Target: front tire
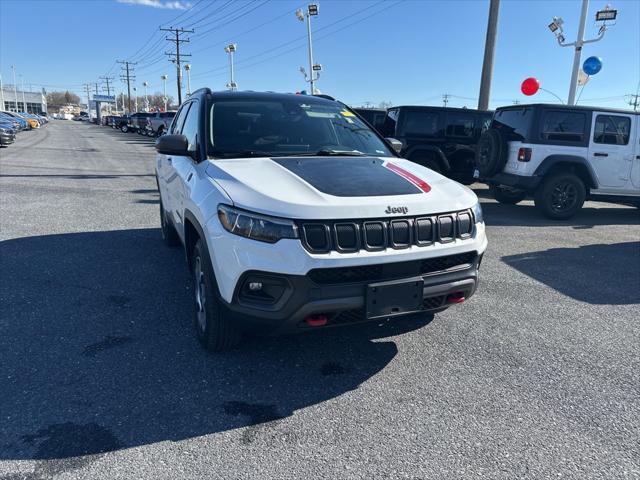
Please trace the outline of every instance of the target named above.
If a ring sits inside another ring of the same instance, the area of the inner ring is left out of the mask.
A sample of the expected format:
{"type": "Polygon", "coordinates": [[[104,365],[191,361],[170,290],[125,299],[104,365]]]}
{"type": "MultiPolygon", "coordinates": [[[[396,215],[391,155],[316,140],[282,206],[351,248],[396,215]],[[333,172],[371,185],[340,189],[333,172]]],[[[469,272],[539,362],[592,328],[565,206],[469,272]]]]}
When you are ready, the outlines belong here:
{"type": "Polygon", "coordinates": [[[505,204],[514,205],[518,203],[526,198],[526,192],[509,190],[498,186],[490,186],[489,190],[495,199],[500,203],[505,204]]]}
{"type": "Polygon", "coordinates": [[[544,179],[535,194],[534,199],[536,207],[548,218],[555,220],[560,220],[567,219],[573,216],[581,209],[586,197],[586,189],[584,183],[577,175],[567,172],[562,172],[551,175],[544,179]]]}
{"type": "Polygon", "coordinates": [[[124,133],[128,133],[129,129],[127,125],[122,125],[120,128],[121,132],[124,133]]]}
{"type": "Polygon", "coordinates": [[[195,244],[192,257],[192,265],[195,310],[194,321],[198,339],[205,349],[212,352],[221,352],[235,347],[239,342],[241,337],[227,310],[218,298],[216,284],[213,271],[207,250],[203,241],[199,239],[195,244]]]}

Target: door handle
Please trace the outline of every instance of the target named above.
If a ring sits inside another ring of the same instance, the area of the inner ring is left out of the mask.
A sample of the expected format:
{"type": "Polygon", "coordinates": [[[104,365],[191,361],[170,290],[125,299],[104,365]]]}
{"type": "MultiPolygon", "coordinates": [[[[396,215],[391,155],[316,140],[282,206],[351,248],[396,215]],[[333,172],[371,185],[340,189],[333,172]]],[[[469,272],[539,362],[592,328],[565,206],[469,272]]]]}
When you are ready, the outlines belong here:
{"type": "Polygon", "coordinates": [[[172,163],[172,158],[170,157],[168,157],[167,160],[168,163],[172,163]]]}
{"type": "Polygon", "coordinates": [[[593,156],[600,157],[607,157],[609,153],[597,152],[593,154],[595,155],[593,156]]]}
{"type": "Polygon", "coordinates": [[[636,159],[640,160],[640,155],[636,155],[636,159]]]}

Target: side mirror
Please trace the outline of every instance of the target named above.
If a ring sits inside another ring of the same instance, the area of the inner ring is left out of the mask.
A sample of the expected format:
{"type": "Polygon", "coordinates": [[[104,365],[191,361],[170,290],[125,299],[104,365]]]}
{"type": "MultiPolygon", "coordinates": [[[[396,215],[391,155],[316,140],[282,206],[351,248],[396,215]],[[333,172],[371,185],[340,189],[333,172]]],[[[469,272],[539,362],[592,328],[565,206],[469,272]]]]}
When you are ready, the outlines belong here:
{"type": "Polygon", "coordinates": [[[394,138],[386,138],[386,140],[391,146],[396,153],[400,153],[403,147],[403,143],[398,140],[394,138]]]}
{"type": "Polygon", "coordinates": [[[188,142],[186,136],[178,134],[168,134],[160,137],[156,140],[155,147],[158,153],[167,155],[186,156],[191,156],[193,153],[188,151],[188,142]]]}

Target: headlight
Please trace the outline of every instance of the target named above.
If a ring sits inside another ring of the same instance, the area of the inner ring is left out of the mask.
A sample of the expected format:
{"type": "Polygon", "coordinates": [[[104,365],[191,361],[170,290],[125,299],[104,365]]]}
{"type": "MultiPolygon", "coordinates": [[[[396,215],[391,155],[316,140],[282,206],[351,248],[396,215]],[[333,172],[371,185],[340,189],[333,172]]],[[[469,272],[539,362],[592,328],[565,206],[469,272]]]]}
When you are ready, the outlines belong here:
{"type": "Polygon", "coordinates": [[[275,243],[281,239],[286,238],[298,238],[297,228],[292,221],[241,210],[225,205],[218,205],[218,218],[225,229],[231,233],[248,238],[269,243],[275,243]]]}
{"type": "Polygon", "coordinates": [[[484,221],[483,216],[483,212],[479,200],[474,206],[473,208],[472,208],[476,223],[483,223],[484,221]]]}

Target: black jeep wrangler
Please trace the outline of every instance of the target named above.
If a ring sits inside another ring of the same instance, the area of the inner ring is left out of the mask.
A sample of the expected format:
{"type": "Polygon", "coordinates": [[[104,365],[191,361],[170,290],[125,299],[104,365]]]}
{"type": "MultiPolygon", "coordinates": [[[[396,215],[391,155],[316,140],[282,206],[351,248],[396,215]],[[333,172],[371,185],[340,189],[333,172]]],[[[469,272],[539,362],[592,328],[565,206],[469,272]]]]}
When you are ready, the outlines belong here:
{"type": "Polygon", "coordinates": [[[402,106],[389,108],[380,133],[386,137],[394,138],[402,142],[403,147],[400,153],[403,157],[463,183],[473,183],[475,148],[482,131],[489,126],[493,112],[468,109],[425,106],[402,106]]]}

